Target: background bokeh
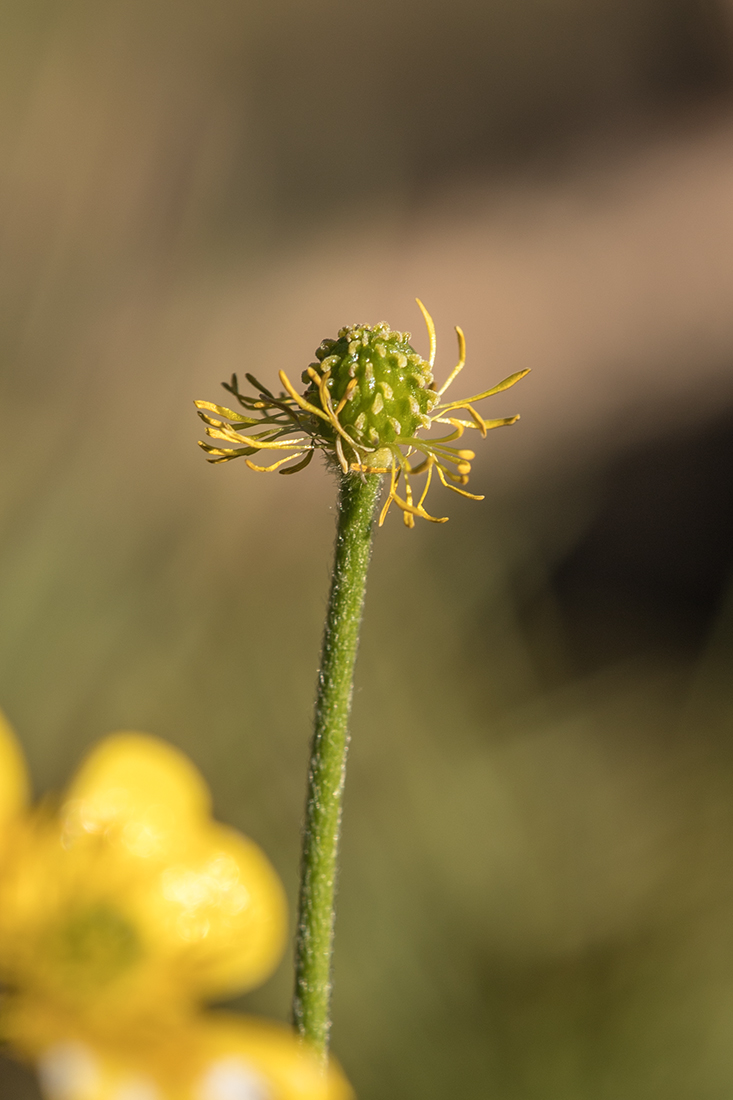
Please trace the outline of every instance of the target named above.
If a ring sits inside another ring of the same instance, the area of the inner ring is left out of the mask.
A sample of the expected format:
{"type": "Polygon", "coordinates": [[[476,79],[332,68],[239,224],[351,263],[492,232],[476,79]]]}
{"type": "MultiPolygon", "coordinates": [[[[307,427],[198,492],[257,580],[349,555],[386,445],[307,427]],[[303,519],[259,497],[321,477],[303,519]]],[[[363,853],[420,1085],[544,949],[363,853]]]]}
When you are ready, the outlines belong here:
{"type": "MultiPolygon", "coordinates": [[[[38,792],[62,786],[91,742],[112,729],[139,728],[168,738],[193,756],[213,788],[217,813],[264,845],[294,897],[309,725],[333,530],[333,484],[317,463],[292,480],[203,462],[192,399],[213,399],[232,370],[299,375],[320,340],[348,322],[386,320],[427,348],[413,296],[418,293],[437,319],[441,371],[454,365],[453,323],[466,329],[469,357],[462,394],[529,366],[534,374],[492,404],[492,416],[522,411],[521,423],[481,444],[472,485],[487,501],[439,500],[451,523],[405,531],[394,515],[376,541],[355,703],[338,918],[334,1046],[362,1099],[724,1100],[733,1090],[733,594],[729,594],[733,515],[733,7],[721,0],[152,0],[6,0],[0,16],[0,699],[24,742],[38,792]]],[[[287,1018],[291,960],[241,1008],[287,1018]]],[[[32,1078],[8,1061],[0,1069],[0,1097],[34,1097],[32,1078]]]]}

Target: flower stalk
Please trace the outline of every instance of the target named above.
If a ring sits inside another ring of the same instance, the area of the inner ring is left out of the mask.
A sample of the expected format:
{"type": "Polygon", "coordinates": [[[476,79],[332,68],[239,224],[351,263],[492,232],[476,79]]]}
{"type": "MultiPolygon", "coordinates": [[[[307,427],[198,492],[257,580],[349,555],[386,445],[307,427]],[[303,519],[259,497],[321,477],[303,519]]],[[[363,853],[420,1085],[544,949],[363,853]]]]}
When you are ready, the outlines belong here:
{"type": "Polygon", "coordinates": [[[200,399],[194,403],[211,442],[199,441],[210,463],[220,464],[242,457],[249,468],[260,473],[294,474],[305,468],[319,450],[340,478],[336,548],[318,683],[303,840],[293,1016],[296,1029],[326,1062],[330,1024],[331,971],[337,862],[353,678],[377,505],[383,476],[389,475],[387,496],[378,521],[381,527],[393,503],[400,510],[405,527],[414,528],[416,517],[441,524],[449,517],[431,515],[424,506],[428,492],[435,480],[456,494],[476,501],[484,498],[467,490],[474,451],[452,445],[472,430],[485,438],[489,430],[514,424],[519,415],[487,419],[474,406],[510,388],[529,372],[523,369],[471,397],[451,400],[444,396],[464,367],[466,347],[463,331],[457,326],[458,362],[439,388],[434,375],[437,341],[433,319],[418,298],[429,336],[429,357],[425,359],[410,345],[411,334],[394,331],[385,323],[349,325],[339,330],[337,338],[323,340],[300,379],[306,388],[301,393],[284,371],[278,371],[282,390],[275,393],[251,374],[245,375],[252,392],[242,391],[236,374],[223,386],[239,406],[238,410],[200,399]],[[443,435],[424,435],[437,428],[443,435]]]}
{"type": "Polygon", "coordinates": [[[330,1026],[331,972],[337,863],[353,681],[376,510],[383,476],[375,473],[363,475],[351,473],[340,475],[337,531],[332,579],[322,647],[308,779],[296,947],[296,973],[293,1015],[297,1031],[325,1058],[327,1052],[330,1026]]]}

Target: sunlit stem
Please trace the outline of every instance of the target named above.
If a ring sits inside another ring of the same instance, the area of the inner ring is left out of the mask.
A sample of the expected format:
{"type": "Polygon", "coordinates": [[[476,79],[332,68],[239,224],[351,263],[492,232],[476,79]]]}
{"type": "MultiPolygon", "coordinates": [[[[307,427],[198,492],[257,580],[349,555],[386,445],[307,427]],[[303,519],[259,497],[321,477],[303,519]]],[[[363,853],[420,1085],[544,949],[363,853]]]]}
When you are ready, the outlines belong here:
{"type": "Polygon", "coordinates": [[[315,725],[310,761],[302,857],[298,923],[296,941],[296,979],[293,1012],[296,1029],[325,1059],[330,1027],[331,967],[333,944],[338,849],[353,682],[375,513],[380,493],[382,474],[348,474],[340,477],[337,532],[332,580],[323,641],[315,711],[315,725]]]}

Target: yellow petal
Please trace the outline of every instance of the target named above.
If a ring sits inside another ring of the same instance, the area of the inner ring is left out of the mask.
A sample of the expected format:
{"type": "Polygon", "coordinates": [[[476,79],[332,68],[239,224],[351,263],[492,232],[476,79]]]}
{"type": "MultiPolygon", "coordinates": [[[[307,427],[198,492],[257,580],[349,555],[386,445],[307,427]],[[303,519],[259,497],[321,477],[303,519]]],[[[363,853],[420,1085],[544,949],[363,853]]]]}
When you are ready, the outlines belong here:
{"type": "Polygon", "coordinates": [[[286,905],[280,881],[266,857],[252,841],[210,820],[208,790],[187,758],[161,741],[138,734],[120,734],[106,739],[90,754],[70,788],[58,820],[47,805],[34,815],[25,815],[13,831],[14,843],[0,883],[0,976],[20,991],[52,1002],[60,1012],[70,1012],[99,1038],[127,1030],[132,1020],[178,1018],[201,999],[251,988],[269,975],[282,954],[286,933],[286,905]]]}
{"type": "Polygon", "coordinates": [[[101,1044],[72,1028],[49,1037],[36,1056],[42,1090],[46,1100],[116,1100],[127,1095],[146,1100],[329,1100],[354,1100],[352,1089],[334,1062],[324,1071],[310,1050],[285,1026],[230,1014],[208,1013],[167,1033],[145,1037],[121,1035],[115,1042],[101,1044]]]}
{"type": "Polygon", "coordinates": [[[144,859],[159,859],[178,849],[187,839],[190,832],[204,822],[210,811],[210,794],[202,778],[191,762],[180,752],[159,739],[139,733],[118,733],[105,738],[87,757],[67,792],[68,798],[62,810],[63,824],[70,841],[76,836],[118,835],[128,854],[144,859]]]}
{"type": "Polygon", "coordinates": [[[143,897],[136,900],[136,908],[147,936],[160,954],[176,955],[180,958],[176,965],[182,984],[189,992],[208,997],[219,996],[251,988],[269,976],[281,957],[287,935],[287,916],[285,896],[279,879],[268,859],[257,845],[233,830],[212,823],[202,834],[198,844],[192,843],[186,858],[165,868],[143,897]]]}
{"type": "MultiPolygon", "coordinates": [[[[151,957],[168,966],[180,997],[223,995],[254,987],[272,972],[283,951],[286,934],[286,905],[282,886],[272,866],[258,846],[240,834],[211,821],[209,792],[189,759],[160,740],[140,734],[118,734],[104,740],[87,759],[70,789],[63,822],[69,857],[85,846],[85,840],[99,834],[111,841],[102,877],[127,883],[119,889],[151,957]]],[[[90,895],[99,884],[83,891],[90,895]]]]}
{"type": "Polygon", "coordinates": [[[15,818],[28,801],[28,778],[22,753],[13,730],[2,712],[0,712],[0,829],[4,829],[7,824],[15,818]]]}
{"type": "Polygon", "coordinates": [[[190,1028],[191,1048],[198,1065],[187,1090],[183,1094],[186,1100],[226,1100],[234,1095],[265,1100],[353,1100],[353,1093],[343,1074],[333,1060],[325,1072],[311,1050],[297,1038],[289,1028],[268,1022],[226,1013],[208,1013],[190,1028]]]}

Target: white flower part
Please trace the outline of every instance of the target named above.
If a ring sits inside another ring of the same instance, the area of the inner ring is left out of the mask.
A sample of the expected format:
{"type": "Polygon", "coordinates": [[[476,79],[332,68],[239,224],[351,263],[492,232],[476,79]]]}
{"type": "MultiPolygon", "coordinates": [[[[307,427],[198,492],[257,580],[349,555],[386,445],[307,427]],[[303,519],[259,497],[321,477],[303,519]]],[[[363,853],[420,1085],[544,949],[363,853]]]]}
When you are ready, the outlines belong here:
{"type": "Polygon", "coordinates": [[[162,1096],[158,1087],[151,1078],[141,1076],[126,1078],[112,1093],[110,1100],[162,1100],[162,1096]]]}
{"type": "Polygon", "coordinates": [[[70,1041],[57,1044],[47,1049],[38,1059],[38,1072],[42,1091],[47,1100],[91,1100],[96,1095],[100,1080],[99,1066],[92,1052],[83,1043],[70,1041]]]}
{"type": "Polygon", "coordinates": [[[274,1096],[266,1081],[241,1058],[231,1057],[212,1063],[198,1084],[195,1094],[195,1100],[274,1100],[274,1096]]]}

